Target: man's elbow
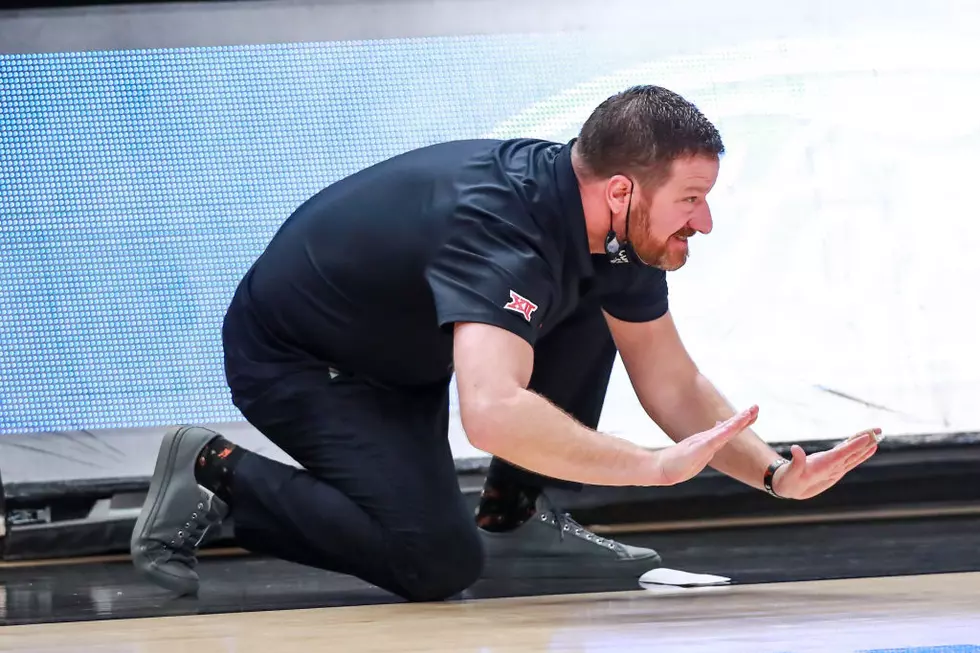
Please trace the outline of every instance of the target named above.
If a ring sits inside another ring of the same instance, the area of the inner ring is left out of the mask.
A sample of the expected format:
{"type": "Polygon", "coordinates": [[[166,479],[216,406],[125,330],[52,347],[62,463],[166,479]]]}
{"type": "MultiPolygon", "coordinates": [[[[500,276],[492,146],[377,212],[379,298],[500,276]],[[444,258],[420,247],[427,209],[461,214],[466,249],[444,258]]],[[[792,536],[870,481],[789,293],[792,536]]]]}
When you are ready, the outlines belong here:
{"type": "Polygon", "coordinates": [[[512,393],[506,396],[490,396],[474,397],[460,403],[460,419],[466,437],[473,446],[491,455],[499,455],[506,448],[506,444],[514,428],[508,424],[508,417],[513,411],[512,405],[518,400],[512,393]]]}

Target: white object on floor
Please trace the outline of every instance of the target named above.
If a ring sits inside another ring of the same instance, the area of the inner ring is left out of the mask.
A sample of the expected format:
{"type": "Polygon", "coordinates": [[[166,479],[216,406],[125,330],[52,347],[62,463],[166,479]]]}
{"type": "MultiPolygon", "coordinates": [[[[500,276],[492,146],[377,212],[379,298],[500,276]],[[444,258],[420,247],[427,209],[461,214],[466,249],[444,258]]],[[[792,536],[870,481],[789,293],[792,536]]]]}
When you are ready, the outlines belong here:
{"type": "Polygon", "coordinates": [[[726,577],[707,574],[699,574],[666,568],[657,568],[643,574],[638,580],[641,587],[655,586],[698,587],[725,585],[730,583],[731,579],[726,577]]]}

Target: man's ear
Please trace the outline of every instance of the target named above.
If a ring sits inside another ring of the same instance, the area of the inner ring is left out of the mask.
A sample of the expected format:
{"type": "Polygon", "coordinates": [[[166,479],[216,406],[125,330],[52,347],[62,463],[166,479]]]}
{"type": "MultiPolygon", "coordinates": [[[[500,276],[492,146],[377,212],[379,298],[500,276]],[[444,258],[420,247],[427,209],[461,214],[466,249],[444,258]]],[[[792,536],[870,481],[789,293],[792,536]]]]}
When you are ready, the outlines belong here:
{"type": "Polygon", "coordinates": [[[614,175],[606,182],[605,193],[605,199],[611,211],[615,214],[624,212],[629,201],[632,190],[632,184],[630,179],[624,175],[614,175]]]}

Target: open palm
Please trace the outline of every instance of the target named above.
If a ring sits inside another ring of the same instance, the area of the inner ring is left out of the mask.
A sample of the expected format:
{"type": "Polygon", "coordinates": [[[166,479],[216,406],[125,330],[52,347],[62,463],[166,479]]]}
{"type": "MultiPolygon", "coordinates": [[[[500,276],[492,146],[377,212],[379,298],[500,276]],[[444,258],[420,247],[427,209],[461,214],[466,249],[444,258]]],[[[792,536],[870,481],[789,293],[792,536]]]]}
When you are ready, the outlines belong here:
{"type": "Polygon", "coordinates": [[[791,462],[778,469],[773,479],[773,490],[781,497],[793,499],[808,499],[821,493],[833,486],[846,474],[876,453],[882,430],[876,428],[860,432],[829,450],[812,454],[808,456],[799,445],[793,445],[791,462]]]}

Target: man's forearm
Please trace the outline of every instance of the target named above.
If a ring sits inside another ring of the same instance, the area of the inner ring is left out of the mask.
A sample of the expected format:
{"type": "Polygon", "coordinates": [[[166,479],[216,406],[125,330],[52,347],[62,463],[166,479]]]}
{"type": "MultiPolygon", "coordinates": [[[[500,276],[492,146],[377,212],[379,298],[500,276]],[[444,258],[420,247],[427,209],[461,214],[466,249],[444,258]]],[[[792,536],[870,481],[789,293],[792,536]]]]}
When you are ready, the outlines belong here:
{"type": "Polygon", "coordinates": [[[660,484],[657,454],[627,441],[589,429],[539,395],[527,390],[522,390],[499,403],[479,410],[481,414],[475,415],[472,408],[461,406],[464,429],[467,424],[480,425],[467,433],[475,445],[511,463],[553,478],[594,485],[619,486],[660,484]]]}
{"type": "MultiPolygon", "coordinates": [[[[690,385],[675,393],[671,406],[655,419],[668,436],[675,442],[711,428],[718,422],[730,418],[735,412],[733,407],[707,378],[699,374],[690,385]]],[[[757,489],[762,489],[765,470],[779,455],[750,429],[745,429],[715,455],[710,466],[721,472],[757,489]]]]}

